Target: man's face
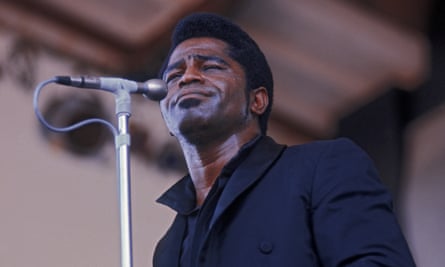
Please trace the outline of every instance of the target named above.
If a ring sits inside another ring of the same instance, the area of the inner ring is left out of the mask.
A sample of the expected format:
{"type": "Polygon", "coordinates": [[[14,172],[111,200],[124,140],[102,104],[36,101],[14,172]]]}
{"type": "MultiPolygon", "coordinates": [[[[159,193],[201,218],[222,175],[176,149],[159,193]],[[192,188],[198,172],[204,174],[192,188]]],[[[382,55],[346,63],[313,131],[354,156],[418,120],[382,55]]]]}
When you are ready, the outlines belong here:
{"type": "Polygon", "coordinates": [[[182,135],[188,139],[194,135],[210,134],[215,131],[224,134],[232,134],[244,127],[249,113],[246,96],[246,83],[245,74],[242,66],[228,55],[228,45],[224,42],[214,38],[201,37],[188,39],[177,46],[171,55],[163,79],[167,82],[168,94],[160,103],[162,114],[170,131],[177,136],[182,135]]]}

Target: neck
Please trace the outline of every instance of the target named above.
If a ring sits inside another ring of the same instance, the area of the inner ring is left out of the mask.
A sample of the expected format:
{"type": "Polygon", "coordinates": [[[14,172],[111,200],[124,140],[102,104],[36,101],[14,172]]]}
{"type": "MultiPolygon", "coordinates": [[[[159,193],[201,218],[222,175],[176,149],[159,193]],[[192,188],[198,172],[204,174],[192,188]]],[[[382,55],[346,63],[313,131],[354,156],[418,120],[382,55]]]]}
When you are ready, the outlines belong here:
{"type": "Polygon", "coordinates": [[[238,152],[242,146],[254,138],[258,133],[247,133],[234,135],[224,140],[211,143],[195,145],[189,143],[184,140],[180,141],[181,146],[184,153],[189,172],[195,187],[197,203],[197,205],[201,205],[204,201],[207,195],[223,168],[238,152]]]}

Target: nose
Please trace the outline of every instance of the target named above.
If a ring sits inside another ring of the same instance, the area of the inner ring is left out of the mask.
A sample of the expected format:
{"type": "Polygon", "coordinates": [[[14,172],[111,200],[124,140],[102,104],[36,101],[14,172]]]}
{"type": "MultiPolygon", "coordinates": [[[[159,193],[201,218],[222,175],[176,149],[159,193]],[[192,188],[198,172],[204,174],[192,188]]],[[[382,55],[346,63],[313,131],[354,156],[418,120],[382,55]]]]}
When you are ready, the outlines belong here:
{"type": "Polygon", "coordinates": [[[179,82],[179,87],[181,87],[188,84],[195,83],[201,83],[203,80],[201,73],[197,67],[193,66],[188,66],[190,67],[187,67],[181,78],[179,82]]]}

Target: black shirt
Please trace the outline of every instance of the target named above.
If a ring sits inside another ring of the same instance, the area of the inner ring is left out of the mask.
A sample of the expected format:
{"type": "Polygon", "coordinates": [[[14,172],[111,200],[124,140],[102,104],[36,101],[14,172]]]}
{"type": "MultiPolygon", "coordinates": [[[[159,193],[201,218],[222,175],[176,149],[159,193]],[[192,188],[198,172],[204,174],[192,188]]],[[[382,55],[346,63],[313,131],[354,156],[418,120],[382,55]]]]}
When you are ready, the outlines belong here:
{"type": "Polygon", "coordinates": [[[186,217],[187,223],[187,228],[182,242],[182,246],[180,262],[180,267],[189,267],[196,266],[195,262],[199,261],[197,253],[200,251],[209,229],[208,228],[219,199],[229,179],[234,171],[245,158],[260,138],[259,135],[241,148],[237,155],[230,160],[224,167],[213,185],[202,206],[196,206],[196,195],[193,183],[189,175],[184,177],[173,190],[168,191],[162,198],[162,202],[175,210],[178,214],[186,217]]]}

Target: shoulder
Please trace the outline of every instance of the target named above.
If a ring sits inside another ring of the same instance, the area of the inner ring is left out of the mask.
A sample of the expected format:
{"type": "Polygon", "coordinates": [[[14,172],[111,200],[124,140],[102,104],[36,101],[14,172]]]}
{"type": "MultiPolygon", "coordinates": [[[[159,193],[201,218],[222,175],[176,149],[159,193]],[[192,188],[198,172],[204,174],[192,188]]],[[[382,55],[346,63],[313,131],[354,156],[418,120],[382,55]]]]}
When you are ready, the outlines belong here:
{"type": "Polygon", "coordinates": [[[333,160],[337,159],[352,160],[350,159],[370,161],[370,159],[365,151],[358,145],[350,139],[341,137],[343,138],[330,139],[326,140],[319,140],[301,144],[289,146],[286,150],[285,154],[292,157],[302,157],[307,160],[333,160]]]}
{"type": "Polygon", "coordinates": [[[361,147],[348,138],[338,138],[336,139],[324,140],[316,141],[298,145],[289,146],[283,154],[282,160],[289,166],[299,172],[304,171],[305,173],[304,178],[307,184],[310,184],[314,191],[318,191],[321,196],[342,184],[347,184],[355,186],[377,182],[380,180],[378,173],[373,161],[361,147]]]}
{"type": "Polygon", "coordinates": [[[386,193],[386,188],[381,182],[380,177],[373,161],[363,149],[351,140],[346,138],[332,139],[334,140],[319,141],[307,144],[305,149],[315,151],[309,153],[315,153],[313,162],[314,172],[312,178],[312,190],[314,206],[318,206],[323,200],[335,199],[339,196],[354,195],[360,193],[364,195],[375,195],[384,192],[385,198],[389,196],[386,193]]]}
{"type": "Polygon", "coordinates": [[[339,138],[335,139],[315,141],[299,145],[290,146],[287,150],[294,157],[300,158],[301,160],[310,161],[314,164],[318,172],[326,171],[328,173],[332,173],[335,171],[345,173],[367,170],[372,170],[374,173],[374,163],[367,153],[358,145],[350,139],[346,138],[339,138]]]}
{"type": "Polygon", "coordinates": [[[348,138],[340,137],[342,138],[330,139],[313,141],[301,144],[289,146],[289,149],[294,150],[310,150],[323,151],[327,149],[337,148],[341,148],[345,147],[346,148],[359,149],[360,151],[360,147],[350,139],[348,138]]]}
{"type": "Polygon", "coordinates": [[[351,140],[346,138],[336,138],[338,139],[320,140],[286,147],[283,151],[279,159],[275,165],[281,174],[297,174],[301,178],[307,180],[308,183],[317,176],[321,174],[325,176],[334,170],[337,172],[345,172],[354,169],[363,169],[372,168],[373,164],[367,153],[351,140]]]}
{"type": "Polygon", "coordinates": [[[326,179],[335,174],[340,176],[345,173],[368,172],[376,173],[374,163],[365,151],[359,146],[351,140],[347,138],[335,138],[337,139],[322,140],[314,141],[302,144],[294,145],[285,147],[275,165],[279,169],[282,174],[287,173],[300,173],[304,172],[304,176],[314,179],[320,175],[326,179]]]}

